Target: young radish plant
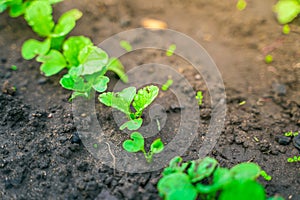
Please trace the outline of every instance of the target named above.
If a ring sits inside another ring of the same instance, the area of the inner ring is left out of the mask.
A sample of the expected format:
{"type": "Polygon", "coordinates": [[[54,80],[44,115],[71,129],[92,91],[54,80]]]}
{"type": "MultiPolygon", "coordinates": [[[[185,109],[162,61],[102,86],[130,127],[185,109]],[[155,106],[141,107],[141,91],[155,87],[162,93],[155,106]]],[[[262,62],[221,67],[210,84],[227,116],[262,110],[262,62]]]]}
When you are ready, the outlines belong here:
{"type": "Polygon", "coordinates": [[[147,162],[150,163],[152,162],[153,156],[155,154],[157,154],[163,151],[164,147],[164,145],[159,137],[158,139],[157,139],[152,142],[149,152],[146,152],[144,146],[144,138],[141,133],[137,132],[133,132],[130,137],[131,137],[132,140],[128,140],[124,141],[123,146],[124,149],[128,152],[134,153],[139,152],[141,151],[144,155],[147,162]]]}
{"type": "MultiPolygon", "coordinates": [[[[201,159],[182,163],[182,158],[178,157],[174,157],[170,162],[169,166],[165,168],[162,174],[163,176],[159,181],[157,186],[160,196],[164,199],[174,200],[178,199],[193,200],[198,199],[213,200],[217,199],[220,200],[238,200],[242,199],[247,200],[266,200],[266,195],[263,186],[258,183],[256,179],[263,174],[265,178],[271,179],[266,173],[267,172],[262,171],[258,165],[254,163],[242,163],[237,165],[230,169],[221,167],[215,159],[208,157],[201,159]]],[[[273,197],[272,199],[283,199],[280,197],[273,197]]]]}
{"type": "Polygon", "coordinates": [[[138,130],[142,125],[143,121],[142,116],[144,109],[148,107],[156,98],[159,92],[159,87],[152,85],[144,87],[136,92],[136,87],[130,87],[126,88],[120,92],[109,92],[100,94],[98,98],[100,102],[107,106],[112,107],[124,113],[127,117],[129,121],[128,121],[121,125],[120,130],[124,130],[126,128],[129,130],[138,130]],[[134,109],[134,111],[131,110],[131,105],[134,109]]]}
{"type": "Polygon", "coordinates": [[[105,51],[99,48],[94,46],[90,39],[83,36],[76,36],[70,37],[65,41],[67,34],[75,27],[77,19],[81,18],[82,14],[79,10],[73,9],[64,13],[58,20],[57,24],[53,21],[51,4],[63,1],[61,0],[48,0],[38,1],[30,0],[26,1],[20,0],[5,0],[0,3],[0,13],[9,8],[9,13],[13,18],[24,14],[24,18],[32,28],[40,37],[45,37],[44,41],[40,41],[33,39],[26,40],[22,48],[22,56],[28,60],[36,57],[37,61],[42,63],[40,69],[45,76],[51,76],[56,74],[67,67],[68,73],[60,80],[60,84],[65,88],[74,91],[71,100],[78,96],[83,96],[89,98],[92,91],[104,92],[110,79],[104,75],[109,70],[114,72],[120,77],[122,81],[127,82],[127,76],[125,75],[124,68],[120,61],[115,58],[109,58],[105,51]]]}

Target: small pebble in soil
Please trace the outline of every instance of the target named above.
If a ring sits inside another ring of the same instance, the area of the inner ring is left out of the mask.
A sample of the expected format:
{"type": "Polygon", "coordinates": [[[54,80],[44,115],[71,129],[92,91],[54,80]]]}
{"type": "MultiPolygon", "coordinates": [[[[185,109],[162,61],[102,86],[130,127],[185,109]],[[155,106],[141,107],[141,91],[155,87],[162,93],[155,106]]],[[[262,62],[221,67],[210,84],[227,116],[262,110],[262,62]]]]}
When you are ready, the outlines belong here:
{"type": "Polygon", "coordinates": [[[291,138],[290,137],[282,136],[278,136],[274,139],[278,142],[278,144],[286,146],[287,145],[291,142],[291,138]]]}
{"type": "Polygon", "coordinates": [[[271,86],[273,87],[273,91],[276,92],[274,93],[280,96],[284,96],[285,95],[287,91],[286,92],[286,87],[284,84],[276,83],[275,83],[271,86]]]}
{"type": "Polygon", "coordinates": [[[299,150],[300,150],[300,135],[299,135],[295,137],[294,136],[293,142],[294,146],[299,150]]]}
{"type": "Polygon", "coordinates": [[[72,144],[75,143],[79,144],[81,141],[81,140],[77,132],[76,130],[75,133],[74,131],[71,139],[71,142],[72,144]]]}
{"type": "Polygon", "coordinates": [[[41,85],[45,84],[47,81],[47,79],[43,77],[41,79],[40,77],[37,81],[38,84],[41,85]]]}

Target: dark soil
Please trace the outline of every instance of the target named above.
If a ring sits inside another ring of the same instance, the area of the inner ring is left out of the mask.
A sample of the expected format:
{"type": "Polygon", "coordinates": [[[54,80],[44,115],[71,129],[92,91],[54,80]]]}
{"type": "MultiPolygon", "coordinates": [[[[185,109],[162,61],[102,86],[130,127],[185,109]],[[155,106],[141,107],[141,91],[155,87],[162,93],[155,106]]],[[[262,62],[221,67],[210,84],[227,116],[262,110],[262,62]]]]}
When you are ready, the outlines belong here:
{"type": "MultiPolygon", "coordinates": [[[[249,2],[247,9],[242,12],[236,10],[234,1],[203,0],[191,1],[168,0],[162,1],[126,1],[106,0],[98,1],[76,0],[66,1],[55,6],[55,16],[71,8],[78,8],[85,14],[71,35],[84,35],[90,37],[97,44],[112,35],[125,30],[140,27],[141,18],[148,17],[158,19],[167,22],[169,28],[182,32],[191,37],[205,47],[217,64],[225,82],[228,108],[224,130],[210,155],[218,160],[222,166],[230,167],[238,163],[251,161],[259,164],[273,179],[268,182],[260,178],[261,183],[265,186],[268,196],[279,194],[288,199],[300,199],[300,163],[287,163],[287,157],[299,156],[299,152],[292,141],[282,135],[288,131],[300,131],[300,21],[296,20],[291,24],[292,32],[286,36],[281,33],[281,26],[277,24],[271,9],[276,0],[254,1],[249,2]],[[275,61],[268,65],[263,62],[265,54],[272,54],[275,61]],[[246,105],[239,105],[241,101],[246,101],[246,105]]],[[[114,170],[103,164],[88,152],[78,136],[73,120],[71,104],[68,100],[70,92],[62,89],[58,82],[62,74],[47,79],[39,73],[39,64],[34,61],[24,61],[20,53],[22,43],[27,39],[36,37],[22,18],[12,19],[4,12],[0,17],[0,82],[2,89],[0,96],[0,199],[155,199],[159,199],[156,186],[162,170],[137,175],[114,170]],[[13,72],[10,68],[12,64],[18,66],[18,70],[13,72]]],[[[135,52],[121,58],[127,71],[137,65],[151,62],[171,65],[187,79],[194,89],[204,91],[204,103],[200,110],[202,123],[198,130],[198,136],[183,156],[184,160],[197,159],[197,154],[209,122],[211,111],[208,92],[204,82],[187,62],[175,56],[165,59],[161,51],[144,50],[135,52]]],[[[161,94],[156,102],[164,107],[168,118],[167,124],[158,135],[167,143],[172,139],[172,132],[176,129],[180,111],[176,108],[177,98],[169,91],[161,94]]],[[[118,132],[118,127],[113,118],[111,110],[98,104],[98,108],[107,112],[97,113],[107,135],[112,141],[120,144],[126,137],[118,132]]],[[[117,81],[114,75],[110,74],[113,83],[117,81]]]]}

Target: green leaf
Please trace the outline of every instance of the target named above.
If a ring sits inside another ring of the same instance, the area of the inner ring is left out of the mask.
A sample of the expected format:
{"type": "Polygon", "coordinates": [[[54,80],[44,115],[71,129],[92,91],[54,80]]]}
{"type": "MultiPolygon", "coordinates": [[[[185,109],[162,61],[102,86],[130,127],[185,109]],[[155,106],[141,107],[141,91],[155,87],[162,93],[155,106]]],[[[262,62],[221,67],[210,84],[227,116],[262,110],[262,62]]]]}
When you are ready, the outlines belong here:
{"type": "Polygon", "coordinates": [[[151,144],[150,151],[155,154],[157,154],[163,151],[164,147],[164,145],[160,138],[157,139],[151,144]]]}
{"type": "Polygon", "coordinates": [[[197,192],[193,185],[190,182],[188,175],[187,175],[183,173],[175,173],[164,177],[160,179],[157,186],[160,196],[167,200],[195,200],[197,197],[197,192]]]}
{"type": "Polygon", "coordinates": [[[47,1],[51,4],[55,4],[63,1],[64,0],[49,0],[47,1]]]}
{"type": "Polygon", "coordinates": [[[239,164],[230,169],[230,172],[233,177],[238,180],[249,180],[247,179],[253,180],[259,177],[261,172],[261,170],[259,166],[257,164],[253,163],[242,163],[240,164],[239,164]]]}
{"type": "Polygon", "coordinates": [[[63,43],[65,39],[65,36],[60,36],[62,37],[52,37],[51,40],[51,49],[54,49],[60,51],[63,43]]]}
{"type": "Polygon", "coordinates": [[[65,59],[61,53],[59,51],[55,50],[51,50],[47,55],[40,55],[37,59],[38,62],[42,62],[43,63],[41,66],[41,70],[45,75],[46,76],[51,76],[58,73],[59,72],[64,68],[66,67],[66,63],[65,59]]]}
{"type": "Polygon", "coordinates": [[[128,140],[124,141],[123,146],[123,147],[126,151],[136,153],[134,152],[143,151],[144,153],[144,137],[138,132],[133,132],[130,137],[133,140],[128,140]]]}
{"type": "Polygon", "coordinates": [[[277,18],[279,23],[281,24],[285,24],[290,22],[295,19],[300,12],[300,2],[296,0],[279,0],[273,9],[277,14],[277,18]]]}
{"type": "Polygon", "coordinates": [[[213,175],[213,183],[210,185],[199,183],[196,184],[197,191],[201,194],[208,194],[215,193],[219,190],[223,190],[221,189],[223,188],[232,181],[232,178],[227,168],[220,168],[220,167],[216,169],[213,175]]]}
{"type": "Polygon", "coordinates": [[[81,64],[82,64],[83,68],[82,74],[80,75],[92,74],[100,71],[104,69],[102,68],[105,68],[108,61],[108,56],[106,52],[99,48],[94,46],[87,46],[80,51],[78,59],[81,64]]]}
{"type": "Polygon", "coordinates": [[[144,109],[152,103],[157,96],[159,91],[159,88],[156,86],[150,85],[152,86],[147,86],[139,90],[138,91],[134,98],[134,100],[132,104],[136,111],[136,116],[140,117],[144,109]]]}
{"type": "Polygon", "coordinates": [[[240,199],[247,200],[265,200],[266,198],[265,194],[264,189],[260,184],[255,181],[251,180],[242,181],[238,180],[234,180],[236,181],[232,181],[224,190],[223,189],[219,197],[219,200],[242,200],[240,199]]]}
{"type": "Polygon", "coordinates": [[[50,39],[46,39],[45,41],[41,42],[34,39],[30,39],[26,41],[25,41],[22,47],[22,49],[21,53],[24,59],[29,60],[33,58],[38,55],[44,55],[49,51],[50,47],[50,39]]]}
{"type": "Polygon", "coordinates": [[[114,108],[119,110],[124,113],[128,116],[130,115],[130,105],[136,93],[136,88],[134,87],[129,87],[124,89],[120,92],[114,93],[111,92],[100,94],[98,100],[99,98],[99,101],[107,106],[110,106],[114,108]]]}
{"type": "Polygon", "coordinates": [[[48,1],[33,1],[27,9],[26,8],[25,14],[25,18],[27,22],[38,35],[43,37],[48,36],[50,35],[54,26],[54,23],[52,17],[52,8],[48,1]]]}
{"type": "Polygon", "coordinates": [[[109,78],[105,76],[99,76],[95,81],[92,87],[98,92],[103,92],[107,89],[107,85],[109,81],[109,78]]]}
{"type": "Polygon", "coordinates": [[[208,157],[203,158],[205,159],[200,160],[196,160],[191,162],[191,165],[187,171],[187,172],[191,179],[191,182],[197,182],[202,180],[207,177],[211,176],[214,171],[218,165],[218,163],[215,159],[208,157]]]}
{"type": "Polygon", "coordinates": [[[117,74],[123,82],[127,83],[128,82],[128,78],[125,72],[124,67],[120,61],[118,60],[120,59],[115,58],[111,57],[113,58],[110,58],[108,63],[107,66],[107,70],[109,70],[117,74]]]}
{"type": "Polygon", "coordinates": [[[130,43],[128,41],[122,40],[120,42],[120,46],[125,50],[128,52],[132,51],[132,47],[130,43]]]}
{"type": "Polygon", "coordinates": [[[79,92],[75,91],[74,93],[73,91],[71,98],[68,100],[71,101],[76,98],[79,97],[89,98],[89,93],[85,92],[79,92]]]}
{"type": "Polygon", "coordinates": [[[75,82],[74,81],[72,77],[68,74],[64,75],[60,80],[60,83],[62,87],[66,89],[73,90],[75,82]]]}
{"type": "Polygon", "coordinates": [[[63,47],[63,53],[70,67],[71,66],[78,66],[80,63],[78,59],[79,54],[82,49],[86,46],[91,46],[92,44],[91,40],[89,38],[82,36],[74,36],[69,38],[64,42],[63,47]]]}
{"type": "Polygon", "coordinates": [[[182,158],[177,156],[178,157],[174,157],[169,163],[169,167],[166,167],[163,172],[164,177],[166,175],[167,175],[178,172],[184,172],[187,167],[188,167],[189,163],[182,163],[182,158]]]}
{"type": "Polygon", "coordinates": [[[9,13],[10,17],[18,17],[23,14],[24,14],[24,13],[26,9],[28,5],[29,7],[29,2],[27,2],[23,3],[23,0],[15,0],[10,2],[9,1],[9,6],[10,8],[9,13]]]}
{"type": "Polygon", "coordinates": [[[76,9],[73,9],[66,12],[60,17],[56,26],[55,25],[54,32],[50,35],[53,37],[59,37],[67,35],[76,25],[76,20],[80,19],[83,13],[76,9]]]}
{"type": "Polygon", "coordinates": [[[139,119],[134,119],[126,122],[122,125],[120,126],[120,130],[124,130],[126,128],[129,130],[137,130],[141,127],[143,122],[142,118],[137,118],[139,119]]]}

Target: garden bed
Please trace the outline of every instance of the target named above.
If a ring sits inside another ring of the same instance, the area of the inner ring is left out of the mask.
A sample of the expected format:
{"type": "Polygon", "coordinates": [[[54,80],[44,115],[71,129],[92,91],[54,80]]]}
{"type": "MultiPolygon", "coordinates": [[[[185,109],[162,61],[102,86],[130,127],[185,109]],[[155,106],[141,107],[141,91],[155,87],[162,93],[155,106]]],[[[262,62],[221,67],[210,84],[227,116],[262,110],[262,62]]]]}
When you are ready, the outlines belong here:
{"type": "MultiPolygon", "coordinates": [[[[300,131],[300,84],[299,19],[291,24],[292,32],[288,35],[283,35],[271,9],[274,1],[256,1],[249,3],[247,9],[241,12],[236,10],[234,1],[222,2],[215,0],[209,2],[200,0],[194,1],[183,1],[169,0],[158,3],[141,1],[125,1],[119,2],[114,0],[96,1],[66,1],[53,7],[55,16],[71,8],[78,8],[84,15],[71,35],[87,35],[96,44],[116,33],[141,26],[141,21],[144,17],[159,19],[167,23],[168,27],[188,35],[204,46],[215,61],[223,77],[226,89],[228,107],[224,130],[210,156],[216,158],[223,166],[230,167],[241,162],[251,161],[259,164],[267,173],[273,177],[271,181],[260,180],[266,188],[268,196],[279,194],[288,199],[299,199],[300,170],[299,163],[288,163],[287,158],[300,154],[291,141],[284,146],[278,143],[278,138],[288,131],[300,131]],[[270,65],[264,62],[265,54],[273,54],[274,60],[270,65]],[[246,101],[244,105],[239,104],[246,101]]],[[[0,151],[0,199],[159,199],[156,187],[157,182],[161,176],[161,171],[150,172],[141,174],[131,174],[114,170],[104,165],[87,151],[78,137],[73,120],[71,104],[68,100],[71,92],[62,89],[59,84],[60,75],[48,78],[41,76],[36,61],[24,61],[20,52],[24,41],[35,36],[22,18],[13,19],[3,12],[0,24],[0,82],[3,87],[0,96],[0,136],[1,140],[0,151]],[[11,65],[17,65],[18,71],[11,70],[11,65]],[[17,88],[16,92],[10,88],[13,86],[17,88]]],[[[121,60],[127,72],[136,65],[152,62],[171,65],[188,80],[195,90],[204,90],[204,102],[200,109],[201,124],[198,135],[186,153],[182,156],[184,160],[197,159],[198,151],[208,126],[211,113],[208,92],[204,82],[187,62],[175,56],[166,58],[163,51],[141,50],[122,57],[121,60]]],[[[164,106],[168,115],[167,127],[162,130],[160,136],[166,143],[173,138],[172,134],[177,125],[179,114],[176,109],[177,103],[175,96],[169,91],[160,95],[156,102],[164,106]]],[[[125,138],[119,137],[118,128],[109,109],[99,104],[99,109],[108,111],[99,113],[99,118],[103,123],[103,130],[115,143],[122,142],[125,138]]],[[[119,80],[114,75],[109,74],[113,84],[119,80]]],[[[169,74],[159,74],[165,77],[169,74]]]]}

